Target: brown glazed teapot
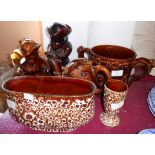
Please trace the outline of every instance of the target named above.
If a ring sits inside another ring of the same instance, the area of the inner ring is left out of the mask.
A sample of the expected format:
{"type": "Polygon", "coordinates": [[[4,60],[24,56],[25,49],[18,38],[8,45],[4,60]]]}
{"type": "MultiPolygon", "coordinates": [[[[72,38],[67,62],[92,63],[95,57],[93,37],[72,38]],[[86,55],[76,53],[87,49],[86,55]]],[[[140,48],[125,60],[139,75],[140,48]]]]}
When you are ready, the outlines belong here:
{"type": "Polygon", "coordinates": [[[88,58],[92,61],[94,65],[102,65],[108,68],[111,73],[112,78],[117,79],[119,79],[125,82],[129,85],[130,85],[132,81],[137,80],[145,76],[146,75],[148,75],[151,70],[152,66],[153,66],[149,59],[141,57],[136,59],[137,54],[132,50],[128,48],[120,46],[114,45],[97,45],[90,49],[89,48],[85,48],[82,46],[80,46],[77,50],[79,59],[84,57],[84,53],[86,53],[88,54],[88,58]],[[137,74],[136,66],[139,66],[137,65],[143,66],[142,69],[143,70],[142,73],[144,74],[137,74]]]}
{"type": "Polygon", "coordinates": [[[62,76],[77,78],[82,79],[88,80],[93,82],[97,85],[98,89],[97,93],[100,93],[102,91],[105,81],[111,79],[111,76],[109,71],[106,67],[99,65],[93,66],[91,61],[85,58],[80,58],[82,59],[76,59],[72,61],[66,66],[62,66],[62,76]],[[97,74],[101,72],[105,75],[105,78],[101,78],[100,74],[97,74]]]}

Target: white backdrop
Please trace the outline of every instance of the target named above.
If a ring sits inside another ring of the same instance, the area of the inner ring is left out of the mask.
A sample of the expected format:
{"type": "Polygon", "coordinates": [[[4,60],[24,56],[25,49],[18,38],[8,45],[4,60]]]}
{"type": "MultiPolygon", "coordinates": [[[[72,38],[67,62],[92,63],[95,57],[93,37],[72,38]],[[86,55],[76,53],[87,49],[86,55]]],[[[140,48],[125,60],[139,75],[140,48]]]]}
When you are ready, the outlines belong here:
{"type": "Polygon", "coordinates": [[[100,22],[92,21],[94,22],[89,22],[88,32],[88,36],[87,38],[88,42],[87,42],[89,47],[92,47],[99,44],[112,44],[124,46],[130,48],[131,48],[131,44],[134,31],[135,25],[136,22],[132,21],[126,22],[128,21],[122,22],[100,22]]]}
{"type": "Polygon", "coordinates": [[[134,32],[132,44],[132,47],[136,52],[138,56],[138,57],[142,57],[153,58],[155,59],[155,22],[153,21],[140,21],[136,22],[135,30],[134,32]]]}
{"type": "MultiPolygon", "coordinates": [[[[106,21],[102,22],[90,21],[79,21],[73,22],[75,21],[70,22],[66,21],[59,21],[59,23],[67,24],[71,26],[72,30],[71,34],[69,36],[69,40],[71,43],[73,47],[72,54],[71,52],[70,59],[72,60],[77,58],[77,53],[76,51],[79,46],[82,45],[86,47],[90,47],[90,48],[96,45],[103,44],[114,44],[121,45],[126,47],[131,48],[131,44],[134,31],[135,23],[137,22],[126,22],[128,21],[120,22],[110,22],[106,21]]],[[[43,34],[44,48],[45,52],[49,43],[49,36],[46,29],[54,23],[53,21],[43,21],[42,24],[43,34]]]]}

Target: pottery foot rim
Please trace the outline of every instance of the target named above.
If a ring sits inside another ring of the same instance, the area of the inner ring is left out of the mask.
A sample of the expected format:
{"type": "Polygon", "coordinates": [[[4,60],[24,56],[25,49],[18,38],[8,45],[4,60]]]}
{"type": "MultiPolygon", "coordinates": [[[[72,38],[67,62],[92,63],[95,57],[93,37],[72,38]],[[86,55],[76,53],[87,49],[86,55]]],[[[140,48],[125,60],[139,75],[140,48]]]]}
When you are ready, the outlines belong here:
{"type": "Polygon", "coordinates": [[[100,114],[100,119],[101,123],[109,127],[114,127],[118,126],[120,122],[120,118],[116,115],[111,115],[107,113],[103,112],[100,114]]]}

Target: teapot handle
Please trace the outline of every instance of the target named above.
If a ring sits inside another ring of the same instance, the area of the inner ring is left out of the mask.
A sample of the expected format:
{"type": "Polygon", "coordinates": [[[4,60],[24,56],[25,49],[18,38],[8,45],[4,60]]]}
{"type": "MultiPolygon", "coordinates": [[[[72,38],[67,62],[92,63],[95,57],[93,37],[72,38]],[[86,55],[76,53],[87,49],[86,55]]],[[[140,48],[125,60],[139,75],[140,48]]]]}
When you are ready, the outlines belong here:
{"type": "Polygon", "coordinates": [[[90,54],[90,49],[88,48],[82,47],[84,46],[80,46],[77,48],[78,58],[84,58],[84,53],[87,53],[89,58],[90,54]]]}
{"type": "MultiPolygon", "coordinates": [[[[109,70],[104,66],[100,65],[96,65],[98,66],[94,66],[95,72],[94,70],[94,75],[95,79],[97,75],[99,72],[105,73],[103,74],[105,75],[107,79],[105,80],[110,80],[111,78],[111,74],[109,70]]],[[[103,87],[104,83],[101,87],[100,85],[100,88],[97,89],[96,94],[98,94],[102,92],[103,91],[103,87]]]]}
{"type": "Polygon", "coordinates": [[[133,80],[135,81],[140,79],[144,77],[145,76],[149,75],[150,72],[152,68],[150,60],[146,58],[142,57],[138,58],[137,58],[134,63],[133,66],[133,68],[135,68],[137,64],[141,63],[145,65],[146,66],[145,73],[142,75],[141,76],[137,75],[134,73],[135,74],[131,76],[133,76],[133,80]]]}

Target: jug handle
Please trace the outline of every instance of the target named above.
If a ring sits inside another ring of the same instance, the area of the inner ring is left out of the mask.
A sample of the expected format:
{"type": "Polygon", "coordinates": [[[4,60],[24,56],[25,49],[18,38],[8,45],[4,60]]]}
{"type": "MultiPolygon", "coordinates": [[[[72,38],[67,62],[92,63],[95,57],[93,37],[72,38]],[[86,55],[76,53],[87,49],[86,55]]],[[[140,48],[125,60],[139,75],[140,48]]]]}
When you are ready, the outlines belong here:
{"type": "MultiPolygon", "coordinates": [[[[94,76],[96,79],[97,74],[100,72],[104,73],[108,81],[109,80],[111,79],[111,74],[109,70],[104,66],[100,65],[96,65],[98,66],[94,66],[95,71],[94,72],[94,76]]],[[[98,94],[102,92],[103,90],[103,85],[102,88],[98,88],[96,92],[96,94],[98,94]]]]}
{"type": "Polygon", "coordinates": [[[150,60],[146,58],[143,57],[137,58],[134,63],[133,66],[134,69],[138,63],[141,63],[145,65],[147,69],[146,70],[144,74],[145,75],[138,76],[137,77],[135,73],[134,72],[133,79],[134,81],[138,80],[144,77],[145,76],[149,75],[150,72],[152,68],[150,60]]]}
{"type": "Polygon", "coordinates": [[[84,53],[88,53],[87,54],[89,58],[90,53],[89,55],[90,51],[90,49],[88,48],[82,47],[84,46],[80,46],[77,48],[78,58],[84,58],[84,53]]]}

